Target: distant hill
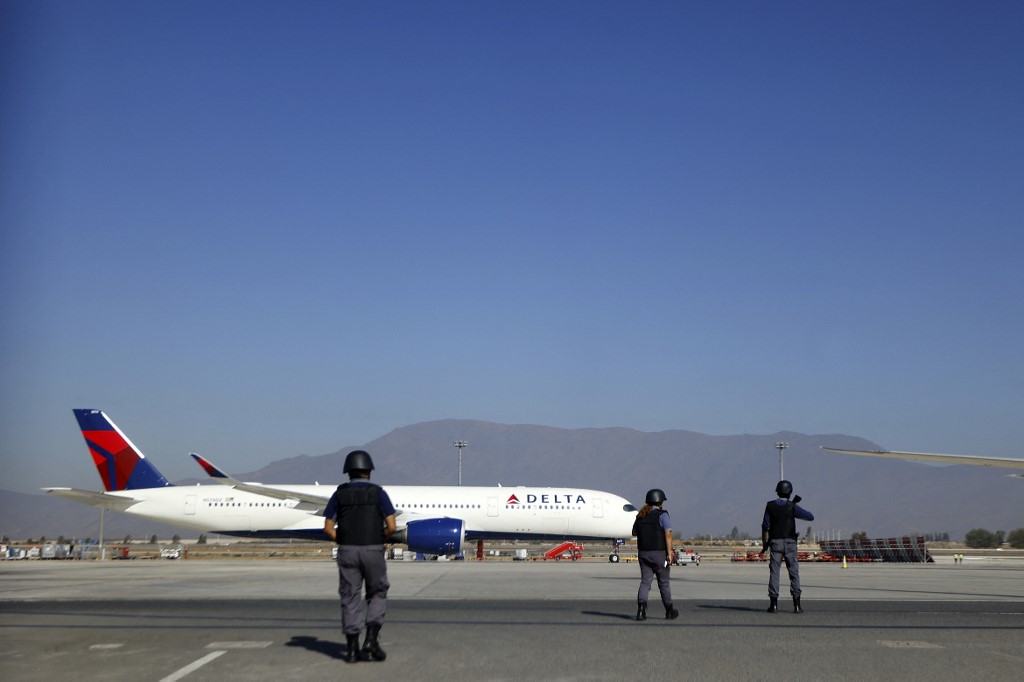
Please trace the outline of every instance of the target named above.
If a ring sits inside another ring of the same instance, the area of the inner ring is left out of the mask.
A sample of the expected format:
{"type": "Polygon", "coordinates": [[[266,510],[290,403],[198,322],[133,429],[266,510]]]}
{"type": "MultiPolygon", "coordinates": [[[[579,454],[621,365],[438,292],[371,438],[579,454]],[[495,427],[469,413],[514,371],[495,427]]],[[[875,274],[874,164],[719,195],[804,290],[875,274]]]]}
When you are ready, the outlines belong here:
{"type": "MultiPolygon", "coordinates": [[[[955,540],[974,527],[1006,531],[1024,526],[1024,481],[1008,478],[996,469],[964,466],[940,467],[917,463],[841,455],[818,450],[819,445],[871,450],[878,446],[862,438],[840,435],[809,435],[787,432],[764,435],[711,436],[684,430],[644,432],[623,428],[564,429],[531,425],[510,425],[470,420],[440,420],[402,427],[362,446],[371,453],[377,466],[374,481],[386,484],[456,485],[458,478],[458,455],[452,441],[462,438],[470,444],[463,450],[463,485],[536,485],[585,487],[613,492],[639,503],[649,487],[662,487],[666,492],[675,530],[685,536],[729,534],[732,527],[756,537],[764,504],[773,494],[778,475],[777,440],[790,443],[784,455],[785,474],[817,519],[798,528],[841,531],[843,538],[858,530],[879,537],[909,533],[949,533],[955,540]]],[[[81,527],[92,511],[69,502],[45,496],[0,493],[0,531],[11,536],[68,534],[69,518],[81,527]]],[[[242,480],[270,483],[340,483],[345,454],[355,446],[347,446],[327,455],[284,458],[257,470],[233,475],[242,480]]],[[[134,536],[187,534],[180,529],[124,530],[134,536]]],[[[140,523],[147,528],[160,525],[137,521],[107,513],[108,529],[118,528],[115,523],[140,523]]],[[[108,538],[123,533],[110,530],[108,538]]]]}

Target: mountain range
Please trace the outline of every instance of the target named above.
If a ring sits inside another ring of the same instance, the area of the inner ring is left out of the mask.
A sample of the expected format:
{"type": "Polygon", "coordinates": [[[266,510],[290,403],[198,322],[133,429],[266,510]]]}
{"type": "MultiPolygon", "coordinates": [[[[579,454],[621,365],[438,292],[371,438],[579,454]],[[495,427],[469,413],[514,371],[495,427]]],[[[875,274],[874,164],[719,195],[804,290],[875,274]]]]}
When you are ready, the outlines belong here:
{"type": "MultiPolygon", "coordinates": [[[[973,527],[1007,531],[1024,526],[1024,481],[1007,477],[1001,470],[968,466],[940,466],[902,461],[841,455],[818,450],[821,445],[850,449],[879,449],[875,444],[859,437],[782,432],[766,435],[713,436],[685,430],[645,432],[619,427],[574,429],[465,420],[437,420],[398,428],[371,442],[318,456],[299,456],[278,460],[250,472],[232,473],[237,479],[267,483],[334,483],[343,480],[342,465],[347,452],[357,446],[369,450],[376,464],[374,482],[397,485],[457,485],[459,457],[453,441],[468,441],[462,455],[463,485],[520,485],[593,488],[622,495],[640,506],[649,487],[664,489],[675,532],[683,537],[722,536],[736,529],[757,538],[765,502],[773,497],[779,473],[778,441],[789,443],[784,452],[784,473],[816,520],[799,526],[799,531],[848,537],[855,530],[876,537],[921,533],[947,533],[956,541],[973,527]]],[[[13,538],[98,536],[98,511],[45,495],[30,495],[0,491],[0,533],[13,538]]],[[[106,515],[106,537],[193,536],[194,532],[112,513],[106,515]]],[[[177,484],[196,484],[195,478],[177,484]]]]}

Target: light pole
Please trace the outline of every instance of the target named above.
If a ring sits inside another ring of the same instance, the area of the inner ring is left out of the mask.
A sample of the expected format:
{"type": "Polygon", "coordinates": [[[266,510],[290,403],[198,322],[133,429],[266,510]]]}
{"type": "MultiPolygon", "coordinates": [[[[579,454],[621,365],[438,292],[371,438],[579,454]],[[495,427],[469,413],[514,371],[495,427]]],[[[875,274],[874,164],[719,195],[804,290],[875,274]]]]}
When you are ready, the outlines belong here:
{"type": "Polygon", "coordinates": [[[789,443],[780,441],[776,443],[775,447],[779,450],[779,481],[784,480],[783,469],[783,450],[789,447],[789,443]]]}
{"type": "Polygon", "coordinates": [[[452,443],[458,450],[459,455],[458,466],[458,485],[461,486],[462,484],[462,449],[468,446],[468,442],[464,440],[457,440],[452,443]]]}

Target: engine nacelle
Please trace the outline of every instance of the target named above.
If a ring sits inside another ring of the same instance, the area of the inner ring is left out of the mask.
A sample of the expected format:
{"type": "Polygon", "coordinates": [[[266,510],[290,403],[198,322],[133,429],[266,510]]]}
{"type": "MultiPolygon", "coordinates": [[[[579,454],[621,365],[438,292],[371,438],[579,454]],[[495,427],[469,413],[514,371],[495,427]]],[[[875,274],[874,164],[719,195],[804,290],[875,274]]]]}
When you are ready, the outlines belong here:
{"type": "Polygon", "coordinates": [[[407,544],[410,551],[430,554],[445,555],[455,554],[461,551],[465,538],[464,520],[449,518],[430,518],[410,521],[405,528],[397,532],[388,541],[407,544]]]}

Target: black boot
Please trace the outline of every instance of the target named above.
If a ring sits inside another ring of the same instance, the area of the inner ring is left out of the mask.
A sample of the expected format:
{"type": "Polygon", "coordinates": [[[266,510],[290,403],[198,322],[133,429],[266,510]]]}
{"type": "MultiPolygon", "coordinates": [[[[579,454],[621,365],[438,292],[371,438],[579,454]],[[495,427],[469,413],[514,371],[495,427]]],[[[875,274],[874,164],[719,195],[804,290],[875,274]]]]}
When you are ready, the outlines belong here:
{"type": "Polygon", "coordinates": [[[353,663],[360,660],[359,647],[359,635],[358,634],[350,635],[346,634],[346,650],[342,658],[346,663],[353,663]]]}
{"type": "Polygon", "coordinates": [[[794,609],[794,613],[804,613],[801,605],[800,597],[798,596],[793,598],[794,609]]]}
{"type": "Polygon", "coordinates": [[[665,608],[666,614],[665,618],[670,620],[675,619],[679,616],[679,611],[673,607],[673,604],[669,603],[663,603],[665,608]]]}
{"type": "Polygon", "coordinates": [[[366,635],[363,647],[363,656],[365,660],[376,661],[384,661],[386,658],[386,654],[379,644],[378,637],[381,628],[381,624],[377,623],[368,623],[366,635]]]}
{"type": "Polygon", "coordinates": [[[638,602],[638,607],[636,616],[635,620],[639,621],[643,621],[647,619],[647,601],[638,602]]]}
{"type": "Polygon", "coordinates": [[[767,610],[768,613],[774,613],[778,611],[778,605],[777,607],[778,597],[770,597],[770,604],[767,610]]]}

